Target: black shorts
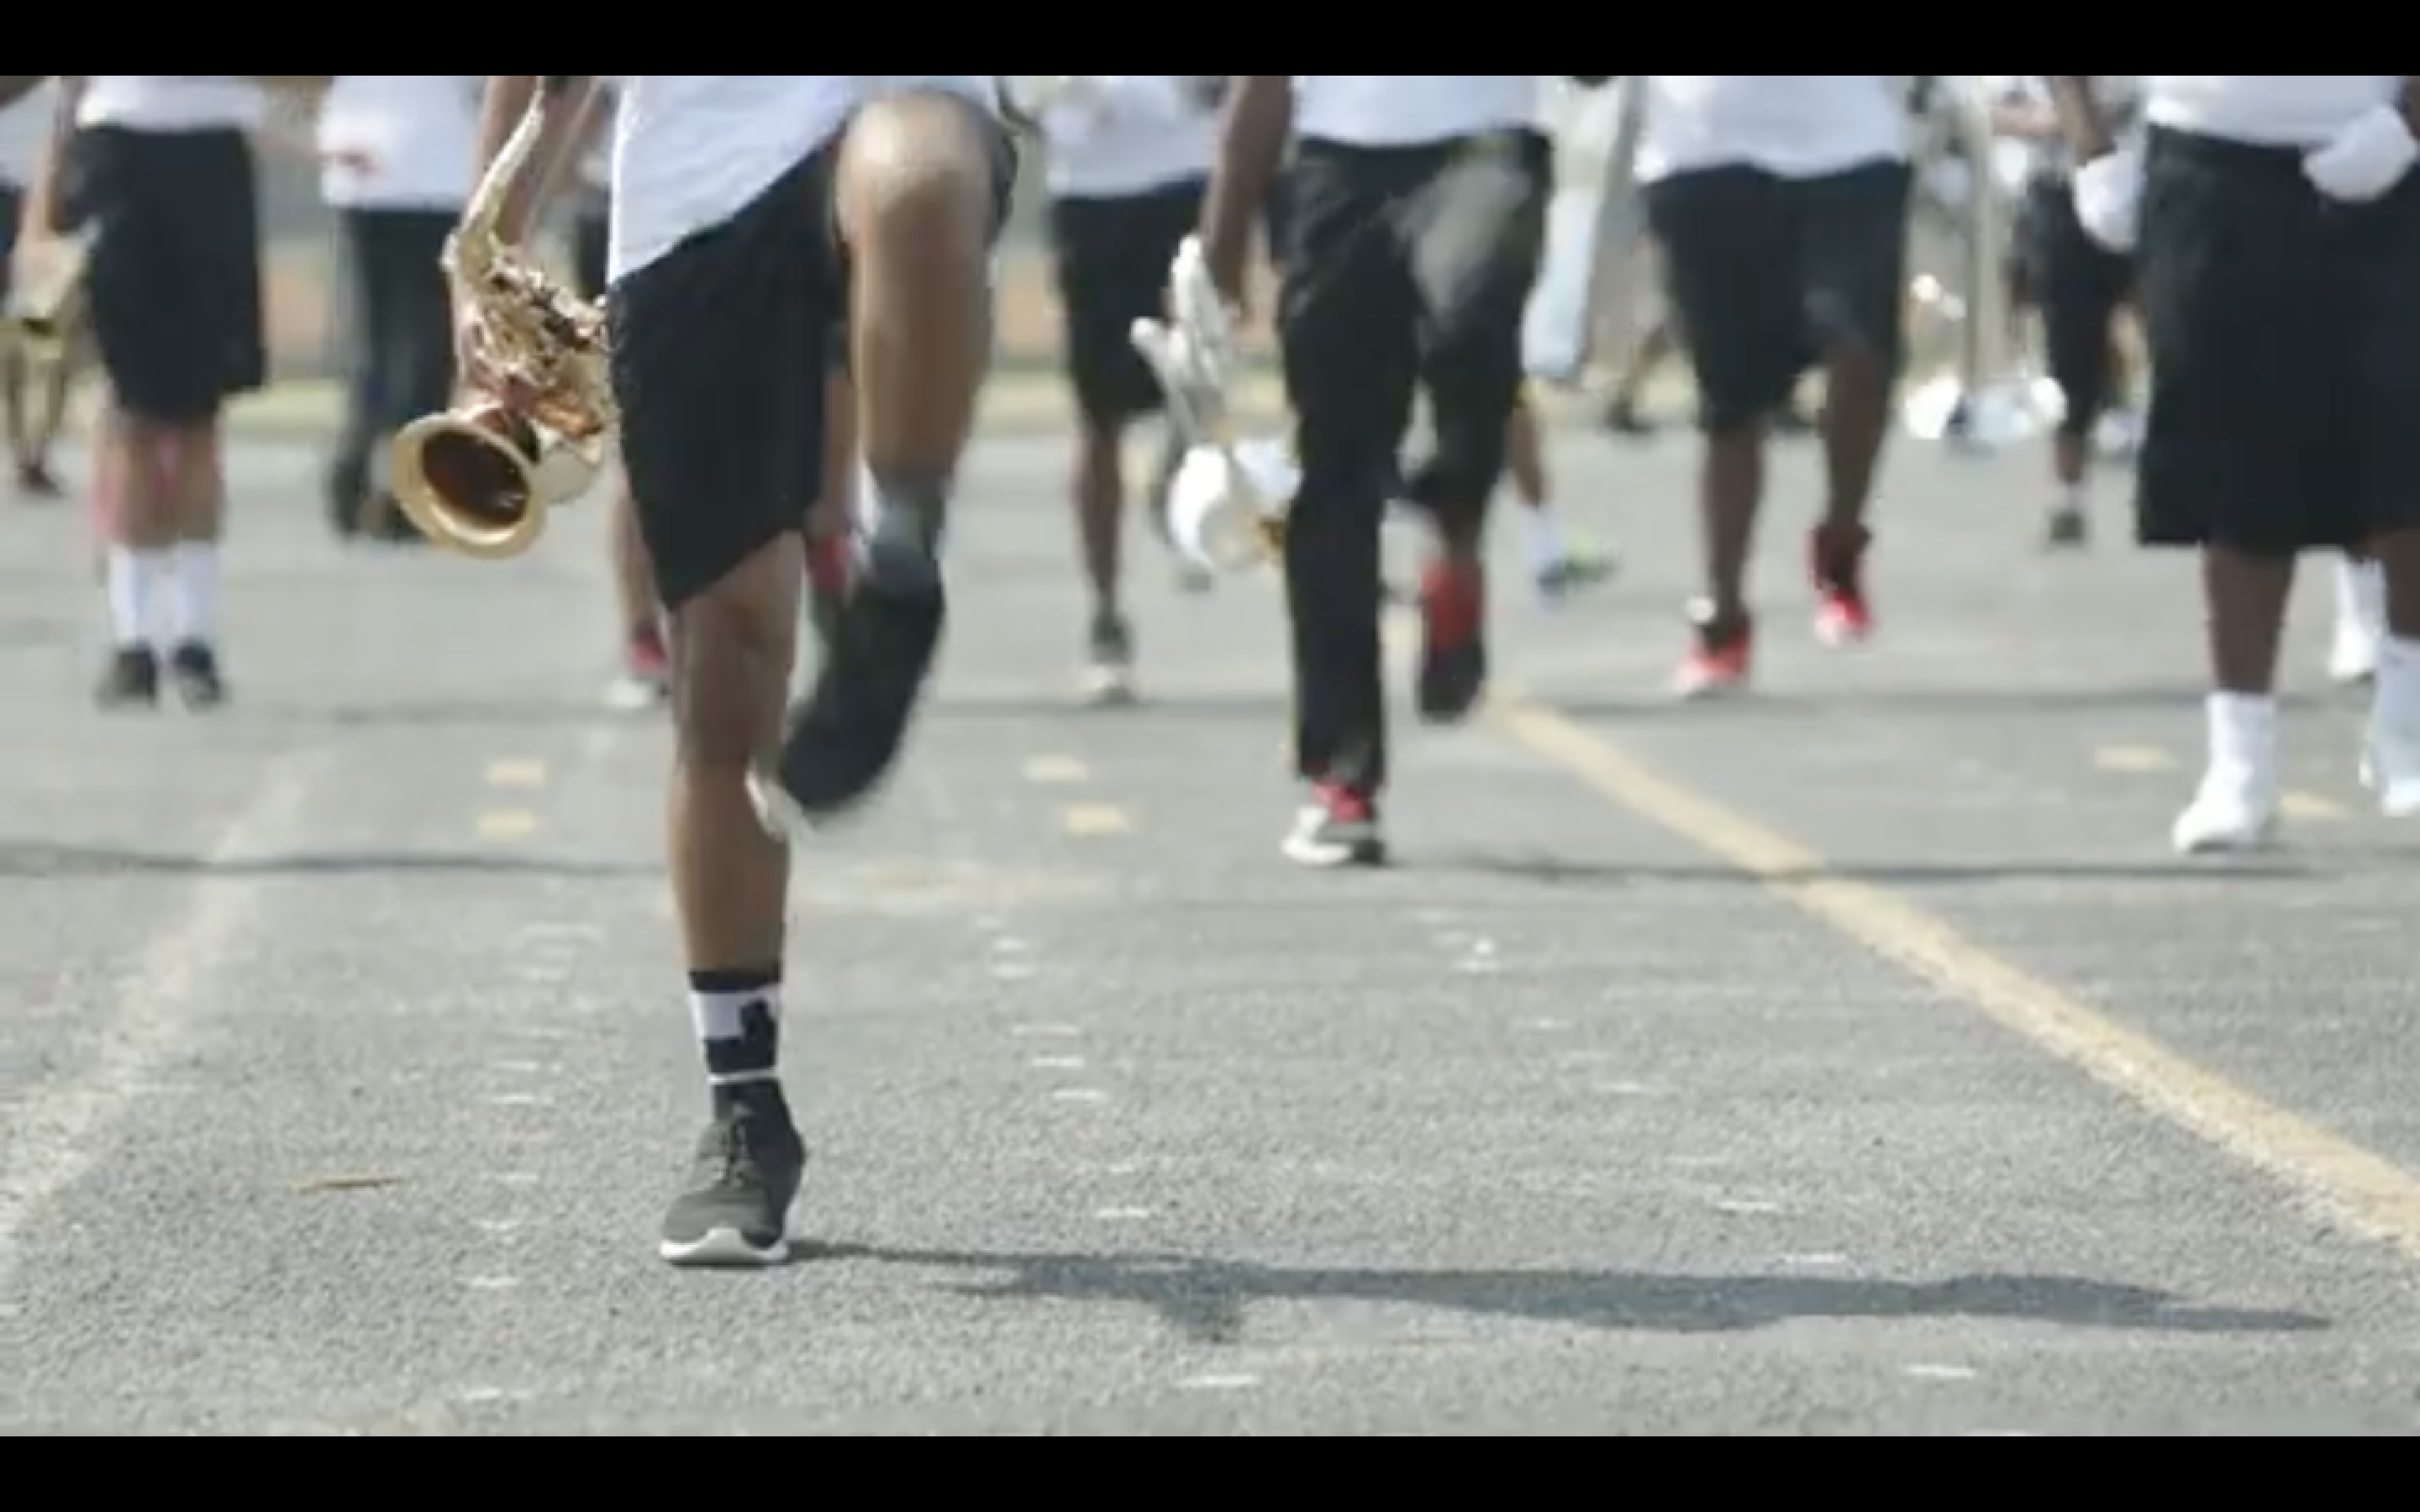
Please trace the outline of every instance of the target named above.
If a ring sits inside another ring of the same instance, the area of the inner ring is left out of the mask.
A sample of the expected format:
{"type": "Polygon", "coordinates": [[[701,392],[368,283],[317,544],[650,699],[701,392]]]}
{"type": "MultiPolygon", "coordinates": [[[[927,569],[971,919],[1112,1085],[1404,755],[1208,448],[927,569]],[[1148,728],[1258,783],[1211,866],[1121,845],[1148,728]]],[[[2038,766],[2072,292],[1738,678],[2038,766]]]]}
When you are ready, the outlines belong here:
{"type": "Polygon", "coordinates": [[[158,133],[101,126],[83,131],[77,144],[83,193],[97,237],[89,272],[90,315],[103,369],[117,406],[135,418],[171,424],[197,424],[215,420],[228,397],[260,388],[268,376],[261,298],[261,248],[254,160],[249,140],[240,130],[158,133]]]}
{"type": "Polygon", "coordinates": [[[2149,145],[2137,281],[2154,378],[2138,479],[2138,527],[2146,545],[2176,547],[2219,545],[2263,556],[2356,547],[2379,532],[2420,527],[2420,175],[2411,175],[2382,201],[2354,208],[2328,202],[2304,177],[2300,152],[2155,131],[2149,145]]]}
{"type": "MultiPolygon", "coordinates": [[[[608,296],[623,464],[664,605],[675,609],[706,592],[781,535],[802,532],[822,481],[826,383],[837,334],[846,329],[849,276],[846,256],[835,232],[832,197],[837,140],[804,160],[735,216],[687,239],[663,257],[616,281],[608,296]]],[[[998,217],[1003,221],[1015,185],[1015,154],[1003,131],[998,137],[998,217]]]]}
{"type": "Polygon", "coordinates": [[[2134,270],[2133,256],[2102,247],[2084,228],[2075,207],[2071,178],[2059,174],[2036,180],[2026,196],[2024,261],[2040,313],[2049,376],[2059,385],[2067,402],[2060,430],[2071,439],[2087,437],[2118,396],[2113,391],[2115,321],[2119,311],[2133,296],[2134,270]]]}
{"type": "Polygon", "coordinates": [[[16,185],[0,183],[0,309],[5,309],[6,302],[12,293],[13,253],[18,236],[23,202],[23,193],[16,185]]]}
{"type": "Polygon", "coordinates": [[[1652,231],[1662,248],[1668,299],[1687,330],[1704,428],[1717,434],[1763,421],[1789,402],[1802,376],[1830,349],[1844,341],[1880,356],[1895,374],[1902,358],[1905,252],[1912,177],[1905,163],[1880,162],[1826,177],[1793,180],[1744,165],[1682,173],[1650,186],[1647,203],[1652,231]]]}
{"type": "Polygon", "coordinates": [[[1081,414],[1091,424],[1113,426],[1159,410],[1165,401],[1160,386],[1133,344],[1131,333],[1137,320],[1164,316],[1171,270],[1177,249],[1200,225],[1207,183],[1193,180],[1118,198],[1056,200],[1050,208],[1051,232],[1063,319],[1067,366],[1081,414]]]}

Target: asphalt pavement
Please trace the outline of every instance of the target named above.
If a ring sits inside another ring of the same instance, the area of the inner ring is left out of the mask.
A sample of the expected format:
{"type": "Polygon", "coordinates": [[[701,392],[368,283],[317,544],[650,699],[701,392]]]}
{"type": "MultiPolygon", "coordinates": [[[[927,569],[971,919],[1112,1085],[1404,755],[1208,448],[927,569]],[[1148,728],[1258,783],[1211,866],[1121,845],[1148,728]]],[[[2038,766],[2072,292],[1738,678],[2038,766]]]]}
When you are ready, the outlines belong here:
{"type": "Polygon", "coordinates": [[[611,640],[599,510],[572,511],[540,556],[510,567],[340,551],[317,529],[309,449],[262,440],[240,455],[226,647],[240,702],[219,717],[103,718],[85,706],[94,612],[79,527],[60,511],[0,512],[0,1430],[30,1434],[2381,1434],[2420,1429],[2420,1093],[2410,932],[2420,904],[2420,836],[2369,819],[2353,777],[2359,706],[2323,687],[2324,594],[2307,594],[2295,667],[2292,845],[2260,862],[2183,865],[2164,850],[2200,737],[2192,567],[2111,544],[2075,560],[2036,554],[2039,459],[1897,455],[1876,569],[1884,639],[1847,658],[1811,645],[1796,528],[1816,499],[1811,455],[1782,464],[1764,582],[1768,645],[1761,695],[1730,707],[1668,708],[1659,697],[1691,581],[1687,448],[1569,434],[1556,442],[1570,518],[1627,549],[1624,578],[1552,611],[1518,592],[1518,533],[1504,532],[1498,697],[1473,729],[1404,732],[1394,871],[1360,876],[1297,873],[1276,852],[1290,813],[1279,599],[1263,579],[1186,599],[1147,543],[1136,556],[1145,704],[1109,715],[1075,706],[1082,621],[1049,437],[992,439],[969,469],[948,668],[908,764],[879,809],[802,852],[790,1031],[794,1085],[816,1157],[802,1263],[761,1276],[672,1273],[651,1253],[701,1105],[659,858],[664,728],[602,711],[611,640]]]}

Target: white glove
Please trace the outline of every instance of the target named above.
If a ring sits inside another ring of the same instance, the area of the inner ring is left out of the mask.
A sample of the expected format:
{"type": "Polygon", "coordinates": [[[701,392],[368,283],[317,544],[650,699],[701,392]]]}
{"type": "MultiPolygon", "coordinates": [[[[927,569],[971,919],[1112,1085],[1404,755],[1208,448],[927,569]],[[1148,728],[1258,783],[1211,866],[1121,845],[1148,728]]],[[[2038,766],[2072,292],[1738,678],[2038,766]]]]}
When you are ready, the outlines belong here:
{"type": "Polygon", "coordinates": [[[2357,205],[2377,201],[2395,188],[2420,161],[2420,145],[2399,110],[2382,105],[2365,115],[2337,135],[2331,144],[2307,155],[2303,169],[2307,179],[2327,197],[2340,203],[2357,205]]]}
{"type": "Polygon", "coordinates": [[[2071,191],[2079,221],[2089,239],[2113,253],[2132,253],[2139,237],[2144,175],[2144,161],[2135,149],[2121,149],[2087,163],[2075,170],[2071,191]]]}

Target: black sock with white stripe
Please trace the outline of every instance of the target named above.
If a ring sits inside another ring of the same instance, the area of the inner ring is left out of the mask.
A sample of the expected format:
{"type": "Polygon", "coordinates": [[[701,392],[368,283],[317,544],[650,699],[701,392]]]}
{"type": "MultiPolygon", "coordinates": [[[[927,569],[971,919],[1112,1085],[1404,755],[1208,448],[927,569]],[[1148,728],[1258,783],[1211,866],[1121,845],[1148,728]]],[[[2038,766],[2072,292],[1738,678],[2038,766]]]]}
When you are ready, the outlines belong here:
{"type": "Polygon", "coordinates": [[[691,973],[690,983],[692,1012],[718,1112],[723,1111],[752,1089],[770,1087],[778,1081],[780,1049],[782,973],[778,967],[753,970],[691,973]]]}

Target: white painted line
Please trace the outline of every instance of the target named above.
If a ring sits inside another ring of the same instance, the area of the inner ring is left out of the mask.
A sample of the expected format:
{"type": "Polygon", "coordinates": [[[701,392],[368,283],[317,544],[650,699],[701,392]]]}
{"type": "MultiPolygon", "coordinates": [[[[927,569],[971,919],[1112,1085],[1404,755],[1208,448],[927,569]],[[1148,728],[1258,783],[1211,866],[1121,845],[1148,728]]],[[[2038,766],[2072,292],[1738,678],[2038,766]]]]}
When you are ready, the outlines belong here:
{"type": "Polygon", "coordinates": [[[1140,1208],[1114,1208],[1104,1210],[1096,1214],[1096,1221],[1108,1224],[1132,1224],[1147,1222],[1156,1216],[1152,1210],[1140,1208]]]}
{"type": "Polygon", "coordinates": [[[1188,1392],[1210,1394],[1228,1394],[1252,1391],[1260,1388],[1264,1382],[1256,1375],[1238,1374],[1214,1374],[1193,1377],[1180,1383],[1180,1389],[1188,1392]]]}
{"type": "Polygon", "coordinates": [[[1778,1216],[1785,1211],[1781,1205],[1766,1201],[1745,1200],[1724,1200],[1714,1203],[1714,1211],[1728,1216],[1742,1217],[1766,1217],[1778,1216]]]}
{"type": "Polygon", "coordinates": [[[42,1212],[84,1180],[113,1147],[109,1134],[182,1052],[211,1006],[209,987],[263,923],[268,883],[235,867],[243,859],[290,853],[315,837],[308,818],[315,795],[334,771],[332,753],[321,749],[290,754],[271,765],[245,806],[208,848],[201,870],[215,873],[193,890],[188,912],[140,956],[121,985],[107,1000],[86,1005],[81,1018],[92,1036],[91,1060],[81,1069],[27,1091],[0,1122],[0,1294],[12,1288],[22,1263],[27,1230],[42,1212]]]}
{"type": "Polygon", "coordinates": [[[1979,1380],[1979,1372],[1967,1367],[1937,1365],[1918,1365],[1907,1368],[1903,1374],[1910,1380],[1939,1383],[1966,1383],[1979,1380]]]}
{"type": "Polygon", "coordinates": [[[1030,1069],[1043,1072],[1081,1072],[1087,1068],[1086,1059],[1078,1057],[1038,1057],[1029,1061],[1030,1069]]]}
{"type": "Polygon", "coordinates": [[[1052,1093],[1052,1100],[1063,1104],[1094,1106],[1105,1104],[1110,1101],[1109,1096],[1106,1091],[1089,1088],[1066,1088],[1052,1093]]]}
{"type": "Polygon", "coordinates": [[[508,1276],[483,1276],[469,1278],[465,1283],[466,1288],[473,1291],[493,1294],[508,1292],[519,1289],[521,1284],[519,1278],[508,1276]]]}
{"type": "Polygon", "coordinates": [[[551,1107],[553,1102],[551,1098],[538,1094],[515,1093],[494,1096],[489,1100],[491,1106],[511,1109],[537,1109],[551,1107]]]}

